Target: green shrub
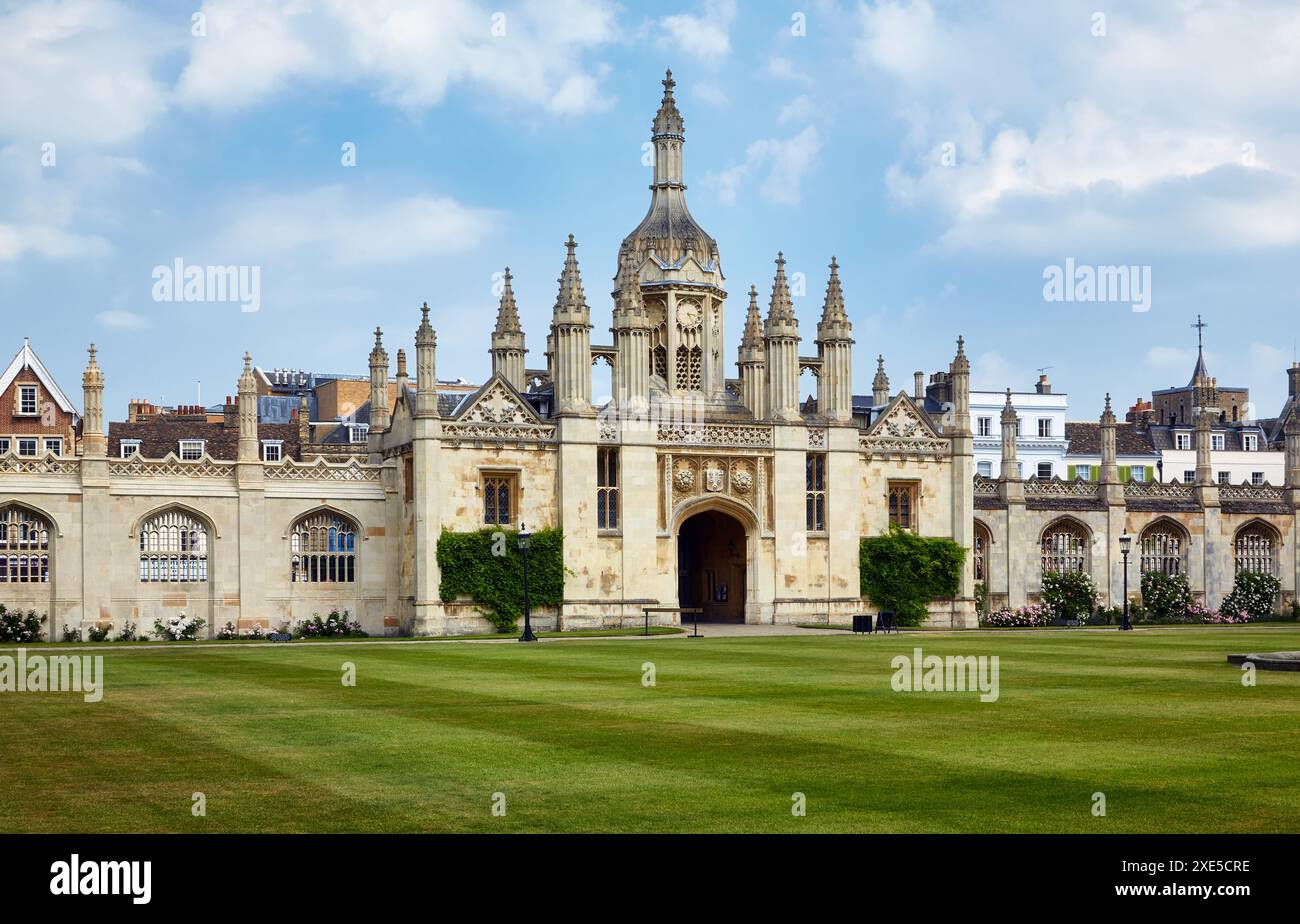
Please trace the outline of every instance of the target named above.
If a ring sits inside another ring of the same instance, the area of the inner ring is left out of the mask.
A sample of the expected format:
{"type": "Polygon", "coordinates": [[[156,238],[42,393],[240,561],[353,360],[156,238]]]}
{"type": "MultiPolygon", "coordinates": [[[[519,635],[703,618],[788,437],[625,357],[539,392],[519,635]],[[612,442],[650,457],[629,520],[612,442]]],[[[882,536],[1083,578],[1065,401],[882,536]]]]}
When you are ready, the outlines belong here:
{"type": "MultiPolygon", "coordinates": [[[[475,532],[461,533],[444,530],[438,540],[437,558],[441,574],[440,595],[443,602],[453,602],[459,598],[470,598],[499,632],[513,632],[523,612],[522,556],[517,546],[518,530],[486,528],[475,532]]],[[[530,606],[559,606],[563,600],[564,569],[563,554],[563,532],[559,529],[539,529],[532,534],[529,553],[528,578],[530,606]]]]}
{"type": "Polygon", "coordinates": [[[81,635],[81,629],[78,627],[75,628],[65,624],[62,629],[62,638],[63,642],[79,642],[82,640],[81,635]]]}
{"type": "Polygon", "coordinates": [[[1221,612],[1243,613],[1252,620],[1268,619],[1276,615],[1276,606],[1281,587],[1279,580],[1270,574],[1242,571],[1236,575],[1232,591],[1225,598],[1220,608],[1221,612]]]}
{"type": "Polygon", "coordinates": [[[1081,571],[1050,571],[1043,574],[1042,581],[1042,599],[1058,620],[1076,620],[1083,623],[1097,606],[1097,589],[1090,575],[1081,571]]]}
{"type": "Polygon", "coordinates": [[[1141,590],[1143,607],[1151,614],[1152,622],[1170,623],[1186,621],[1188,610],[1194,599],[1187,578],[1183,574],[1171,575],[1151,571],[1142,575],[1141,590]]]}
{"type": "Polygon", "coordinates": [[[8,610],[0,603],[0,642],[30,643],[42,641],[43,631],[41,627],[47,620],[47,615],[39,615],[32,609],[25,613],[20,610],[8,610]]]}
{"type": "Polygon", "coordinates": [[[112,624],[99,625],[91,625],[87,632],[87,637],[90,642],[99,642],[108,641],[112,628],[112,624]]]}
{"type": "Polygon", "coordinates": [[[976,612],[978,616],[983,616],[988,614],[989,595],[987,584],[983,582],[976,582],[974,586],[975,606],[976,612]]]}
{"type": "Polygon", "coordinates": [[[927,538],[895,526],[887,534],[860,539],[860,592],[882,611],[894,611],[896,625],[918,626],[928,613],[927,606],[931,601],[955,596],[959,590],[961,571],[966,551],[962,546],[947,538],[927,538]]]}
{"type": "Polygon", "coordinates": [[[137,625],[127,620],[123,626],[117,637],[116,641],[123,642],[131,642],[137,640],[137,625]]]}

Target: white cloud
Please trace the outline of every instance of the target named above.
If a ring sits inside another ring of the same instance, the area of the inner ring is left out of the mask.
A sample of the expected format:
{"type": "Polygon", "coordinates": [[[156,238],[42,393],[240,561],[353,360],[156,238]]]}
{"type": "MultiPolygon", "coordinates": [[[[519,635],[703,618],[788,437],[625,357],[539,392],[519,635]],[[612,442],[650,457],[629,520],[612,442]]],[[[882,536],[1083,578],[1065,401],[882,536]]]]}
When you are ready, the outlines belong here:
{"type": "Polygon", "coordinates": [[[712,81],[700,81],[693,86],[694,95],[709,105],[718,106],[724,106],[730,103],[728,95],[718,84],[712,81]]]}
{"type": "Polygon", "coordinates": [[[50,259],[67,259],[103,256],[111,251],[109,243],[98,235],[76,233],[48,225],[36,224],[19,225],[0,222],[0,263],[16,260],[26,255],[31,254],[50,259]]]}
{"type": "Polygon", "coordinates": [[[1190,373],[1195,361],[1196,354],[1194,350],[1184,349],[1167,346],[1154,346],[1147,352],[1147,363],[1154,366],[1165,367],[1172,367],[1178,369],[1186,369],[1190,373]]]}
{"type": "Polygon", "coordinates": [[[130,330],[140,330],[148,328],[150,325],[146,318],[138,314],[122,310],[107,310],[96,314],[96,321],[104,327],[115,329],[130,330]]]}
{"type": "Polygon", "coordinates": [[[69,147],[81,143],[116,144],[139,135],[166,107],[167,88],[152,74],[161,57],[178,47],[180,40],[118,3],[70,0],[17,6],[0,13],[0,80],[4,101],[0,108],[0,135],[69,147]]]}
{"type": "Polygon", "coordinates": [[[986,351],[977,355],[972,363],[971,384],[973,389],[984,391],[1002,391],[1009,387],[1016,391],[1026,391],[1030,385],[1038,380],[1036,371],[1013,363],[997,351],[986,351]]]}
{"type": "Polygon", "coordinates": [[[663,34],[657,43],[662,50],[681,51],[707,64],[716,65],[729,54],[731,49],[729,31],[736,17],[736,0],[705,0],[701,14],[677,14],[664,17],[658,21],[663,34]]]}
{"type": "Polygon", "coordinates": [[[544,5],[524,5],[494,21],[496,10],[468,0],[447,0],[435,6],[410,0],[379,0],[367,3],[327,0],[314,9],[296,0],[207,0],[208,36],[194,39],[191,58],[178,83],[178,98],[184,102],[228,110],[253,105],[292,82],[371,86],[381,102],[415,112],[440,104],[451,84],[471,81],[508,100],[542,106],[555,113],[572,114],[606,108],[612,102],[598,91],[601,68],[585,66],[583,54],[616,38],[614,7],[606,0],[562,0],[544,5]]]}
{"type": "Polygon", "coordinates": [[[728,204],[734,203],[740,188],[750,178],[762,175],[759,190],[764,199],[780,204],[795,205],[801,201],[801,186],[803,178],[812,168],[822,147],[821,135],[815,126],[810,126],[789,139],[760,139],[751,143],[747,149],[745,161],[715,174],[706,174],[705,183],[716,189],[720,200],[728,204]]]}
{"type": "Polygon", "coordinates": [[[783,106],[778,113],[778,123],[783,125],[793,121],[808,121],[814,114],[815,108],[811,99],[805,95],[800,95],[783,106]]]}
{"type": "Polygon", "coordinates": [[[812,80],[809,76],[799,71],[790,59],[782,56],[775,56],[768,60],[765,68],[768,75],[777,79],[811,84],[812,80]]]}
{"type": "MultiPolygon", "coordinates": [[[[340,186],[327,186],[296,193],[264,196],[252,194],[211,246],[215,263],[236,259],[257,263],[283,255],[307,255],[320,264],[351,267],[389,265],[433,256],[466,252],[477,246],[498,225],[497,213],[464,205],[451,197],[422,194],[379,200],[364,192],[340,186]]],[[[199,256],[185,255],[188,260],[203,262],[199,256]]]]}
{"type": "Polygon", "coordinates": [[[904,156],[887,171],[886,186],[897,203],[936,210],[948,224],[939,241],[946,248],[1046,252],[1097,247],[1188,251],[1272,247],[1300,244],[1300,139],[1293,127],[1300,118],[1300,100],[1288,89],[1300,84],[1300,10],[1285,2],[1261,3],[1248,15],[1227,0],[1165,6],[1141,5],[1110,18],[1105,38],[1090,33],[1090,8],[1080,3],[1036,7],[996,2],[977,18],[937,11],[927,0],[897,0],[861,6],[857,59],[868,74],[893,86],[896,112],[908,127],[904,156]]]}

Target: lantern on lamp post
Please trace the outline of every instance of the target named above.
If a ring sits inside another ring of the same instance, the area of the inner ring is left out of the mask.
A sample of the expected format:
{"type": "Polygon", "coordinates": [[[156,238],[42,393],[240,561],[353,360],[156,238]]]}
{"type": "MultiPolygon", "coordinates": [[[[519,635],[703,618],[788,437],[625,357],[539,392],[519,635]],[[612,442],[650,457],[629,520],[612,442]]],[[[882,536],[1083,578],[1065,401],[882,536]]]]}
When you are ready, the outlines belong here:
{"type": "Polygon", "coordinates": [[[1126,532],[1119,537],[1120,547],[1123,559],[1123,622],[1120,630],[1132,630],[1130,619],[1130,606],[1128,588],[1128,564],[1132,541],[1132,536],[1126,532]]]}
{"type": "Polygon", "coordinates": [[[522,579],[524,622],[523,634],[519,638],[519,642],[534,642],[538,640],[531,627],[530,608],[528,585],[528,568],[531,534],[521,521],[518,533],[517,545],[522,557],[522,579]]]}

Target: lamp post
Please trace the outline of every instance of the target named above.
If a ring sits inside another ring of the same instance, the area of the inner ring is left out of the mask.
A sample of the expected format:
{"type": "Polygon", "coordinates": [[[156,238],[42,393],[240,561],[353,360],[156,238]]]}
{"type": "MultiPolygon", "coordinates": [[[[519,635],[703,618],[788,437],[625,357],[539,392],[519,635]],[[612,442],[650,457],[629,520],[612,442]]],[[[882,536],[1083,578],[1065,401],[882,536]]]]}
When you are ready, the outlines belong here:
{"type": "Polygon", "coordinates": [[[1132,626],[1130,622],[1130,608],[1128,592],[1128,561],[1133,537],[1126,532],[1119,537],[1121,551],[1123,558],[1123,622],[1120,630],[1131,630],[1132,626]]]}
{"type": "Polygon", "coordinates": [[[521,521],[518,533],[518,548],[522,556],[522,577],[523,593],[524,627],[523,634],[519,637],[519,642],[534,642],[538,640],[531,627],[530,608],[528,589],[528,565],[531,534],[521,521]]]}

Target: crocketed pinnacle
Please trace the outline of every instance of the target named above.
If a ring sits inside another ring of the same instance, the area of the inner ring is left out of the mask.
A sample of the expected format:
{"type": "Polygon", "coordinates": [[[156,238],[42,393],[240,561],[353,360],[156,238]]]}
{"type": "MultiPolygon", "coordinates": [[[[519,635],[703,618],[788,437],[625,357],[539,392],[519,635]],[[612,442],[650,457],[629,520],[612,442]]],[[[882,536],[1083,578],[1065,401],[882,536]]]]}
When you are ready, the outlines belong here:
{"type": "Polygon", "coordinates": [[[500,298],[499,307],[494,334],[498,335],[522,332],[522,329],[516,302],[511,283],[512,277],[509,267],[506,267],[504,273],[504,285],[500,298]]]}
{"type": "Polygon", "coordinates": [[[776,272],[774,277],[768,315],[769,322],[795,322],[792,300],[785,272],[785,262],[783,253],[779,252],[776,261],[776,272]]]}

